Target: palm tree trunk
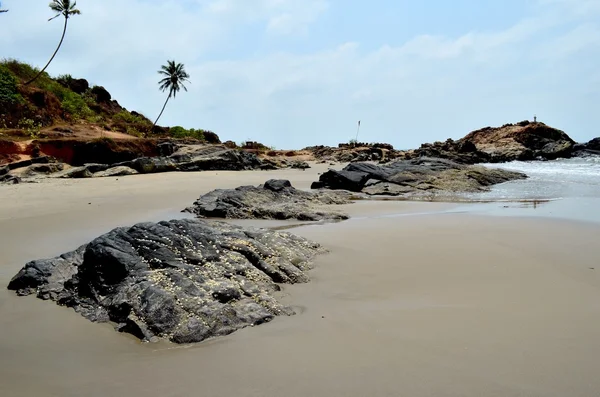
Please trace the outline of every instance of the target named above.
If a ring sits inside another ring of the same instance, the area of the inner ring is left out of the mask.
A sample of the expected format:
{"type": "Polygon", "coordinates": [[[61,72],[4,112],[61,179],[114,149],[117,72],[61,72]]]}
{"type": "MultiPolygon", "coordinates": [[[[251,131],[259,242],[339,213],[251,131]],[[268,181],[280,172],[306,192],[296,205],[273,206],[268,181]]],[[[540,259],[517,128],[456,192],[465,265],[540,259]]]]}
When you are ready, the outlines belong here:
{"type": "Polygon", "coordinates": [[[158,121],[162,115],[171,96],[171,94],[169,94],[158,117],[154,123],[152,128],[152,132],[158,121]]]}
{"type": "Polygon", "coordinates": [[[60,48],[63,42],[66,33],[68,21],[68,17],[65,17],[65,22],[63,31],[60,42],[59,43],[57,48],[52,56],[48,62],[40,72],[32,79],[25,83],[25,85],[28,85],[37,79],[45,70],[50,64],[56,55],[60,48]]]}

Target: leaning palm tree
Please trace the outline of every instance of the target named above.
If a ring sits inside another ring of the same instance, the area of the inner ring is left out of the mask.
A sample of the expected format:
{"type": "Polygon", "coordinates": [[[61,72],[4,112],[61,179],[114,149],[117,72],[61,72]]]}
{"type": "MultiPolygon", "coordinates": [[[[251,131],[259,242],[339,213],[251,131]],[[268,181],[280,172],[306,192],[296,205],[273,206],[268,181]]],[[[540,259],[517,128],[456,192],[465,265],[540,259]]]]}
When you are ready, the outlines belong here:
{"type": "Polygon", "coordinates": [[[62,15],[65,19],[63,31],[59,44],[52,56],[48,62],[40,72],[33,78],[25,83],[26,86],[31,83],[37,79],[45,70],[50,64],[56,55],[60,48],[63,42],[66,32],[69,18],[73,15],[80,15],[81,13],[76,7],[76,1],[71,2],[71,0],[54,0],[48,5],[52,10],[58,14],[51,18],[47,21],[50,21],[62,15]]]}
{"type": "Polygon", "coordinates": [[[182,87],[186,92],[187,90],[183,83],[185,82],[189,82],[189,75],[185,70],[183,64],[174,62],[176,61],[168,61],[166,65],[162,65],[158,73],[165,76],[167,76],[159,81],[161,91],[169,90],[169,94],[159,115],[153,125],[152,131],[163,113],[170,98],[175,97],[182,87]]]}

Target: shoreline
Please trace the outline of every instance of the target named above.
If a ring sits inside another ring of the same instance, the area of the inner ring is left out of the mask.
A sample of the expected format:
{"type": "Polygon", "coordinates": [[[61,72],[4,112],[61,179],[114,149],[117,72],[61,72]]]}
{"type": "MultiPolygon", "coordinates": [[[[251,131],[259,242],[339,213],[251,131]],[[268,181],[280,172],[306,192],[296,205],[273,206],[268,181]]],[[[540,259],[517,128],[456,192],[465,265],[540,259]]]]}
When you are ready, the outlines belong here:
{"type": "MultiPolygon", "coordinates": [[[[62,254],[117,226],[188,215],[180,212],[201,194],[213,188],[263,183],[266,179],[284,177],[299,187],[309,187],[314,171],[269,171],[138,176],[123,185],[127,178],[9,187],[14,200],[0,211],[0,228],[7,233],[0,243],[5,258],[0,269],[0,311],[3,329],[0,352],[5,359],[0,369],[0,394],[14,396],[76,396],[83,391],[89,396],[158,394],[171,396],[185,395],[201,386],[204,395],[275,396],[362,396],[366,395],[457,396],[482,395],[587,396],[600,387],[594,370],[599,352],[594,338],[600,331],[600,274],[593,270],[600,252],[593,236],[600,230],[597,224],[546,218],[498,217],[459,211],[461,204],[451,203],[362,200],[341,207],[352,216],[348,221],[320,224],[304,224],[289,231],[323,244],[330,252],[316,258],[309,283],[283,286],[282,299],[299,313],[194,345],[140,343],[136,338],[115,332],[111,324],[94,324],[68,309],[33,297],[20,298],[6,288],[6,283],[28,261],[62,254]]],[[[249,220],[240,223],[278,227],[277,222],[249,220]]]]}

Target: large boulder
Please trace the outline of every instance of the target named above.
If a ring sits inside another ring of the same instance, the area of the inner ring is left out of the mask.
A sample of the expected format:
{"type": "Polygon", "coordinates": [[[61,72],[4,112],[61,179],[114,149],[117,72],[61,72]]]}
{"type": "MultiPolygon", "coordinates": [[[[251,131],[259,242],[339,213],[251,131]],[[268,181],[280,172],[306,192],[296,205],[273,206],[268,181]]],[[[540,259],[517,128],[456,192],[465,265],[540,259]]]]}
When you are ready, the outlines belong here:
{"type": "Polygon", "coordinates": [[[119,331],[130,333],[143,340],[152,341],[167,339],[176,343],[199,342],[211,337],[229,334],[241,328],[264,323],[281,314],[288,315],[294,314],[293,310],[277,301],[274,292],[280,290],[279,283],[300,283],[309,281],[306,271],[311,268],[311,258],[324,250],[317,244],[288,233],[241,227],[221,222],[187,219],[152,223],[145,223],[114,229],[78,249],[55,258],[30,262],[10,281],[8,288],[22,295],[36,294],[39,299],[52,300],[61,305],[74,308],[77,313],[92,321],[114,323],[119,331]]]}
{"type": "Polygon", "coordinates": [[[448,159],[461,164],[472,164],[485,162],[489,162],[491,157],[488,153],[478,150],[474,143],[470,141],[456,141],[449,139],[444,142],[438,142],[422,144],[420,148],[412,152],[411,158],[426,157],[448,159]]]}
{"type": "Polygon", "coordinates": [[[91,90],[92,94],[96,97],[96,101],[99,103],[110,103],[112,98],[111,94],[103,87],[101,86],[93,86],[91,90]]]}
{"type": "Polygon", "coordinates": [[[134,175],[140,173],[132,168],[124,166],[115,166],[117,167],[112,167],[105,170],[94,173],[92,177],[112,177],[121,176],[134,175]]]}
{"type": "Polygon", "coordinates": [[[116,164],[113,166],[118,167],[127,167],[133,169],[142,174],[157,173],[167,172],[179,170],[177,164],[171,159],[167,157],[141,157],[134,160],[116,164]]]}
{"type": "Polygon", "coordinates": [[[319,187],[327,187],[331,189],[337,189],[346,190],[354,192],[360,192],[370,178],[368,173],[344,169],[340,171],[334,170],[330,170],[322,174],[319,179],[320,184],[319,187]]]}
{"type": "Polygon", "coordinates": [[[77,167],[72,167],[65,170],[57,173],[53,175],[53,177],[62,178],[71,178],[76,179],[87,178],[91,178],[93,175],[87,167],[83,166],[77,167]]]}
{"type": "Polygon", "coordinates": [[[450,139],[444,142],[425,143],[418,149],[408,152],[406,158],[431,157],[448,159],[457,163],[466,164],[505,162],[517,160],[525,161],[538,159],[549,160],[572,157],[575,143],[565,132],[548,126],[543,123],[525,121],[515,124],[509,124],[496,128],[488,127],[474,131],[457,141],[450,139]]]}
{"type": "Polygon", "coordinates": [[[416,159],[397,161],[382,166],[368,163],[351,163],[341,171],[331,170],[321,175],[319,181],[313,184],[313,188],[319,188],[338,189],[365,193],[371,195],[387,195],[412,197],[450,195],[462,192],[475,192],[489,190],[489,186],[517,179],[523,179],[527,176],[521,173],[478,166],[460,164],[445,159],[420,157],[416,159]]]}
{"type": "Polygon", "coordinates": [[[460,140],[460,142],[472,142],[478,150],[488,154],[491,162],[502,162],[518,160],[531,160],[540,158],[550,160],[560,158],[571,157],[575,143],[565,132],[548,126],[543,123],[523,121],[517,124],[508,124],[498,128],[489,127],[472,132],[460,140]]]}
{"type": "Polygon", "coordinates": [[[327,219],[339,220],[349,218],[346,214],[333,211],[327,206],[350,203],[346,196],[330,192],[307,192],[295,189],[288,180],[269,180],[263,185],[257,187],[251,186],[242,186],[235,189],[218,189],[201,196],[193,205],[185,210],[201,217],[250,219],[276,219],[281,220],[294,219],[306,221],[315,221],[327,219]]]}
{"type": "Polygon", "coordinates": [[[600,155],[600,137],[598,137],[588,141],[590,142],[575,145],[574,149],[576,153],[576,155],[580,156],[589,155],[600,155]]]}
{"type": "Polygon", "coordinates": [[[234,149],[230,149],[222,145],[183,145],[170,157],[177,165],[179,170],[184,171],[226,170],[246,170],[259,169],[262,164],[256,155],[251,153],[234,149]]]}

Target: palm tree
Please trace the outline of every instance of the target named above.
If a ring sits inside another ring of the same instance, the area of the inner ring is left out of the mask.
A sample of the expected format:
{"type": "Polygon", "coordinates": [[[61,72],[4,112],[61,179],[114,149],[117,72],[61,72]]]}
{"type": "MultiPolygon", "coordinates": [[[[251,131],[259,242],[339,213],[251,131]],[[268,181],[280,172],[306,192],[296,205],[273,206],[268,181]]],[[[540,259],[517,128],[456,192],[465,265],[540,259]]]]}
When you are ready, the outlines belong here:
{"type": "Polygon", "coordinates": [[[153,130],[163,113],[170,98],[175,97],[182,87],[186,91],[188,90],[182,82],[189,82],[189,75],[185,70],[183,64],[174,62],[176,61],[168,61],[166,65],[162,65],[158,73],[165,76],[167,76],[159,81],[161,91],[169,90],[169,94],[158,117],[154,123],[152,130],[153,130]]]}
{"type": "Polygon", "coordinates": [[[71,2],[71,0],[54,0],[48,5],[52,10],[58,14],[51,18],[47,21],[50,21],[62,15],[65,19],[63,31],[59,44],[52,56],[44,68],[32,79],[25,83],[25,85],[28,85],[37,79],[45,70],[50,64],[56,55],[60,48],[63,42],[66,32],[69,18],[73,15],[79,15],[82,13],[76,8],[76,1],[71,2]]]}

